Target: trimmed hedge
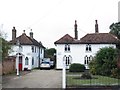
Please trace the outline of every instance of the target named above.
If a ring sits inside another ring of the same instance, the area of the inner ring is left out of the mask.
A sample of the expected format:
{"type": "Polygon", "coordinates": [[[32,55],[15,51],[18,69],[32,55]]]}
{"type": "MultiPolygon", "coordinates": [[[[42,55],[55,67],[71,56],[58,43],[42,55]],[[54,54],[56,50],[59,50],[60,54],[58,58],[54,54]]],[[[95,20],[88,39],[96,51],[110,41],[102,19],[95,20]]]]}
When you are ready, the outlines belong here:
{"type": "Polygon", "coordinates": [[[76,63],[74,63],[70,65],[69,71],[72,72],[84,72],[85,68],[86,67],[82,64],[76,63]]]}

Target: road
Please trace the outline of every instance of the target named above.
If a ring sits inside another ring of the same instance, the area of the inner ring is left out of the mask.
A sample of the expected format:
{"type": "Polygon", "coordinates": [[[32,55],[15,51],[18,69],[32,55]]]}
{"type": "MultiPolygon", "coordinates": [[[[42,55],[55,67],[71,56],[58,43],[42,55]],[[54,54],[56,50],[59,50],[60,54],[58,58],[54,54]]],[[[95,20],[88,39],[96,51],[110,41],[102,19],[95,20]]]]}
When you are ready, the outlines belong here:
{"type": "Polygon", "coordinates": [[[16,76],[10,78],[12,79],[6,80],[4,78],[3,84],[3,88],[62,88],[62,71],[54,70],[31,70],[33,71],[25,75],[21,76],[16,76]]]}

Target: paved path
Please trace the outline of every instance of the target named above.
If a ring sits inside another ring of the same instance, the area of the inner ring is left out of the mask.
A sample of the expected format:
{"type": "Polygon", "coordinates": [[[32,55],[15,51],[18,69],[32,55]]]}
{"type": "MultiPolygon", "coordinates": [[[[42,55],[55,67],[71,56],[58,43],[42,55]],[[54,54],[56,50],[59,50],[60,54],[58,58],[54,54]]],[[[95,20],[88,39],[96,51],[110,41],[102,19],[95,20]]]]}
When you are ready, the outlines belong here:
{"type": "Polygon", "coordinates": [[[33,71],[25,75],[21,76],[17,76],[11,77],[12,78],[8,80],[2,79],[4,80],[3,83],[3,88],[61,88],[62,86],[62,71],[52,70],[33,70],[33,71]],[[8,82],[5,82],[6,81],[8,82]]]}

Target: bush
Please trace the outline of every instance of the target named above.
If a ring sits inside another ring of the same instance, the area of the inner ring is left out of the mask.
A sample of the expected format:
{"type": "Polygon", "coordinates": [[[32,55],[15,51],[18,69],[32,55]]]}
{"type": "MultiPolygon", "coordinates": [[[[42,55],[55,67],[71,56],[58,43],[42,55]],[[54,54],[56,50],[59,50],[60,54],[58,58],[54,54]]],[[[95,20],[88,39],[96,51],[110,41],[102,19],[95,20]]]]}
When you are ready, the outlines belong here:
{"type": "Polygon", "coordinates": [[[96,54],[96,55],[93,60],[89,63],[90,72],[93,74],[107,76],[111,77],[109,76],[112,76],[118,78],[118,76],[117,76],[119,71],[115,68],[117,68],[117,58],[118,50],[111,47],[104,47],[106,48],[101,48],[96,54]]]}
{"type": "Polygon", "coordinates": [[[75,63],[73,64],[71,64],[69,70],[71,72],[84,72],[85,68],[85,66],[81,64],[75,63]]]}
{"type": "Polygon", "coordinates": [[[86,72],[85,72],[81,75],[81,79],[92,79],[92,77],[90,73],[86,72]]]}

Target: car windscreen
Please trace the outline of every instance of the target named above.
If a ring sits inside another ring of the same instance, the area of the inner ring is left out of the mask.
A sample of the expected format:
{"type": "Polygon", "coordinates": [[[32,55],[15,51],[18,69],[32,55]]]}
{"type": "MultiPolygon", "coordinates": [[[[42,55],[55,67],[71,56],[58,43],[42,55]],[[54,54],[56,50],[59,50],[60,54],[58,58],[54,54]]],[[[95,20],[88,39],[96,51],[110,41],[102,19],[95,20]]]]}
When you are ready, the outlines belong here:
{"type": "Polygon", "coordinates": [[[42,64],[51,64],[48,62],[42,62],[42,64]]]}

